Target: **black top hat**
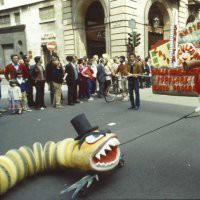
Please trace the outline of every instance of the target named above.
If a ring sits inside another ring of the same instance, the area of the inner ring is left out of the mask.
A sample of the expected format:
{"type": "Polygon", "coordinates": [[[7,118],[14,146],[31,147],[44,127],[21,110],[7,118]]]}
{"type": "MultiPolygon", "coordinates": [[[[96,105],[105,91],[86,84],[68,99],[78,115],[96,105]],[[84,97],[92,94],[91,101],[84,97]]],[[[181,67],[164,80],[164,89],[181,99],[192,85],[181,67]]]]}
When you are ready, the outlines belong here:
{"type": "Polygon", "coordinates": [[[95,130],[99,128],[100,127],[96,126],[92,127],[85,115],[86,114],[80,114],[78,115],[71,120],[71,122],[76,131],[77,131],[78,135],[75,139],[78,140],[86,134],[95,130]]]}

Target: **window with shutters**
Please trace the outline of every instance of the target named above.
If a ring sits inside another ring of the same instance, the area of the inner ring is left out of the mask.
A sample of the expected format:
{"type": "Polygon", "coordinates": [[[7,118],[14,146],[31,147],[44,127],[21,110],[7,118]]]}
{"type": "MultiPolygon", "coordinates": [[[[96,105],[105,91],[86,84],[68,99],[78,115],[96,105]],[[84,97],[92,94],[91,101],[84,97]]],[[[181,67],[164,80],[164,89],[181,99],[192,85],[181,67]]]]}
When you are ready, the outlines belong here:
{"type": "Polygon", "coordinates": [[[10,15],[2,15],[4,16],[0,16],[0,26],[10,26],[10,15]]]}
{"type": "Polygon", "coordinates": [[[39,10],[40,20],[43,21],[54,19],[55,15],[54,6],[47,6],[49,7],[40,8],[39,10]]]}
{"type": "Polygon", "coordinates": [[[18,25],[20,24],[20,13],[19,12],[14,14],[15,18],[15,22],[17,26],[18,25]]]}

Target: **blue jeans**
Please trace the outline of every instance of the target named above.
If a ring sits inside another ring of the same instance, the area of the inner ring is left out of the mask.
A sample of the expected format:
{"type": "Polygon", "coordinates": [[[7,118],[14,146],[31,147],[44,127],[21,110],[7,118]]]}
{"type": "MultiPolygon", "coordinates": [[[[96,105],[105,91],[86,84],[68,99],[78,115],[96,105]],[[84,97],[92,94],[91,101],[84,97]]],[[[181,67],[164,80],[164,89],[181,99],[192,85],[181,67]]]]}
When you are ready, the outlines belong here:
{"type": "Polygon", "coordinates": [[[92,87],[92,81],[89,79],[86,80],[87,93],[87,97],[90,98],[91,97],[92,87]]]}
{"type": "Polygon", "coordinates": [[[131,106],[133,107],[137,106],[135,107],[140,107],[140,100],[139,87],[139,83],[138,79],[133,79],[135,80],[128,80],[128,85],[129,95],[131,103],[131,106]],[[133,89],[135,93],[135,97],[134,99],[133,89]]]}

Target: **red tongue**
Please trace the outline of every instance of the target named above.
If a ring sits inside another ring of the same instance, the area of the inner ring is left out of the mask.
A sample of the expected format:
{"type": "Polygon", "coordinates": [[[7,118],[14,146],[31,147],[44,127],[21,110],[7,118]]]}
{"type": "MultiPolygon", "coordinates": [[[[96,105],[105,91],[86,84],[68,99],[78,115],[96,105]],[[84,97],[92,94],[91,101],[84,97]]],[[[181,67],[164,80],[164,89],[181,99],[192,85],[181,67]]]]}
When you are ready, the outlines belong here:
{"type": "Polygon", "coordinates": [[[103,163],[107,163],[111,162],[115,160],[117,155],[117,147],[113,147],[111,151],[106,152],[106,156],[101,155],[101,156],[99,161],[96,157],[93,157],[93,162],[98,163],[98,162],[103,163]]]}

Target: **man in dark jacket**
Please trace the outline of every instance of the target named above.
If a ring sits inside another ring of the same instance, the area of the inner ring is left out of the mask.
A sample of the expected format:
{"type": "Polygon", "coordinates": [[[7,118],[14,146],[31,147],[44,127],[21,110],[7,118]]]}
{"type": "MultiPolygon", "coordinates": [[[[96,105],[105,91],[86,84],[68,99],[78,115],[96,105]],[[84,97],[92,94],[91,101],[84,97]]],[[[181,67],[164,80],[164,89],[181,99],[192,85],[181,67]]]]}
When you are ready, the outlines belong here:
{"type": "Polygon", "coordinates": [[[65,67],[65,71],[67,74],[66,78],[66,82],[68,87],[68,105],[74,105],[75,103],[79,103],[79,101],[77,101],[77,92],[78,76],[78,72],[74,57],[72,56],[67,56],[66,59],[68,62],[68,63],[65,67]]]}
{"type": "Polygon", "coordinates": [[[146,86],[147,88],[151,87],[151,79],[150,75],[151,71],[151,58],[150,57],[146,57],[145,60],[145,68],[144,66],[145,71],[145,75],[147,75],[147,77],[145,77],[146,86]]]}
{"type": "Polygon", "coordinates": [[[99,85],[98,98],[102,98],[103,97],[104,85],[106,79],[106,75],[104,67],[104,64],[105,62],[103,58],[102,57],[99,61],[99,64],[97,66],[97,79],[99,83],[99,85]]]}
{"type": "Polygon", "coordinates": [[[129,62],[127,66],[127,70],[129,74],[128,81],[129,99],[130,97],[131,106],[128,108],[131,109],[138,110],[140,106],[140,100],[139,85],[139,81],[138,77],[139,74],[143,74],[142,68],[142,64],[140,60],[139,62],[136,58],[135,54],[131,54],[129,57],[129,62]],[[135,92],[135,96],[134,94],[135,92]]]}
{"type": "Polygon", "coordinates": [[[51,104],[53,104],[54,94],[53,85],[52,81],[53,83],[52,76],[52,72],[54,68],[52,62],[53,62],[58,60],[59,62],[59,58],[57,54],[55,53],[53,53],[51,57],[51,59],[49,63],[47,63],[46,68],[46,81],[48,84],[49,85],[50,97],[51,104]]]}

